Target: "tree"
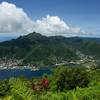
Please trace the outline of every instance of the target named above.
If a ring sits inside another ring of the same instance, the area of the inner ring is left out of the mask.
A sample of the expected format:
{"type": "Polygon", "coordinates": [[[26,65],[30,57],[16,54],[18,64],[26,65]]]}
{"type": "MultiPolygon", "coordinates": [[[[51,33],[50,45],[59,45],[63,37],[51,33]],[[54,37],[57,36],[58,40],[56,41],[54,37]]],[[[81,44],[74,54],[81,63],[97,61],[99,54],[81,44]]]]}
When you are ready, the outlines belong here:
{"type": "Polygon", "coordinates": [[[56,85],[56,89],[62,91],[64,90],[68,90],[76,88],[77,86],[80,87],[87,87],[89,82],[89,79],[88,74],[85,68],[79,67],[59,67],[55,70],[54,75],[54,77],[53,82],[55,79],[56,85]]]}

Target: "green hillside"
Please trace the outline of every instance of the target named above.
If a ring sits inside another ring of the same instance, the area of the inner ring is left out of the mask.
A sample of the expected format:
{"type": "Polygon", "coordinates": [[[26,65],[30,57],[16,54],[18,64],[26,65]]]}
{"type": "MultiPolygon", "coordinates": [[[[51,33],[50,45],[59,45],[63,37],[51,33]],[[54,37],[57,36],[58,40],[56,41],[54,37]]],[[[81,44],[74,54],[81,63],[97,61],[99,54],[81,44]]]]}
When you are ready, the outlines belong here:
{"type": "Polygon", "coordinates": [[[77,50],[83,53],[84,54],[94,56],[97,58],[100,58],[100,44],[99,39],[87,38],[72,37],[68,38],[61,36],[55,36],[47,37],[42,35],[34,32],[24,36],[20,36],[19,38],[8,41],[2,42],[0,44],[0,58],[2,58],[6,57],[8,59],[14,58],[17,59],[21,59],[23,64],[28,64],[43,65],[41,66],[48,65],[53,65],[57,63],[62,63],[62,61],[68,61],[75,60],[79,59],[78,55],[76,55],[76,52],[77,50]]]}

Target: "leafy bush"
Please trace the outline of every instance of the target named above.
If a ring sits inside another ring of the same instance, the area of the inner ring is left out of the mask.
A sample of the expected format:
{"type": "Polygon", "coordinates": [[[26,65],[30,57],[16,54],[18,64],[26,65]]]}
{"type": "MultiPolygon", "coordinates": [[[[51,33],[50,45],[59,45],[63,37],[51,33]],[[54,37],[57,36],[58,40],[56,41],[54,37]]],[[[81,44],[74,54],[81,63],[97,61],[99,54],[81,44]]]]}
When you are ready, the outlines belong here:
{"type": "Polygon", "coordinates": [[[20,78],[11,78],[9,81],[10,85],[11,83],[12,89],[11,90],[11,94],[13,94],[13,95],[15,99],[16,100],[20,100],[18,99],[23,100],[32,100],[33,96],[34,96],[33,93],[32,89],[29,87],[28,86],[28,81],[24,80],[20,78]]]}
{"type": "Polygon", "coordinates": [[[8,81],[6,80],[2,81],[0,81],[0,97],[3,96],[7,95],[10,91],[11,89],[11,88],[8,81]]]}
{"type": "Polygon", "coordinates": [[[54,72],[54,74],[47,77],[48,76],[44,75],[43,78],[45,77],[49,80],[51,89],[52,90],[48,89],[48,91],[44,91],[34,92],[32,89],[32,87],[30,87],[31,83],[39,82],[39,79],[40,81],[42,77],[32,79],[32,81],[26,79],[21,77],[19,78],[10,78],[9,81],[5,80],[0,81],[0,100],[100,100],[100,71],[92,70],[89,71],[83,68],[78,68],[80,67],[75,68],[63,67],[58,67],[54,72]],[[56,91],[56,88],[57,90],[61,90],[60,91],[56,91]],[[89,78],[91,81],[89,82],[89,78]],[[66,91],[61,91],[63,90],[65,90],[66,91]],[[87,85],[89,86],[87,87],[86,87],[87,85]],[[67,90],[70,89],[72,90],[67,90]],[[89,73],[89,77],[88,75],[89,73]],[[53,91],[54,89],[55,91],[53,91]],[[76,89],[73,89],[74,88],[76,89]]]}
{"type": "Polygon", "coordinates": [[[64,90],[68,90],[76,88],[77,86],[82,87],[87,87],[89,82],[88,72],[87,72],[85,68],[77,67],[73,68],[67,67],[59,67],[55,70],[54,75],[54,79],[56,80],[53,80],[56,86],[55,86],[57,90],[63,91],[64,90]]]}

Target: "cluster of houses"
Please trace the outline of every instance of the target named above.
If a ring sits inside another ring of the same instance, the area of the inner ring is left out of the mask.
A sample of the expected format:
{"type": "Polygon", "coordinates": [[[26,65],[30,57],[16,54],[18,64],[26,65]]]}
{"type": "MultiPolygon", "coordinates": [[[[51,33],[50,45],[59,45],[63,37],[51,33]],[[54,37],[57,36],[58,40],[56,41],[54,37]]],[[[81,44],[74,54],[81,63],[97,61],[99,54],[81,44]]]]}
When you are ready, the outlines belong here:
{"type": "Polygon", "coordinates": [[[20,64],[22,63],[22,60],[15,59],[11,59],[3,58],[1,59],[0,60],[0,69],[27,69],[36,70],[40,70],[34,65],[24,65],[20,64]]]}
{"type": "MultiPolygon", "coordinates": [[[[94,58],[94,57],[82,54],[80,51],[77,51],[76,53],[80,59],[76,60],[66,61],[68,60],[63,61],[63,59],[61,63],[55,62],[55,66],[68,65],[72,64],[73,65],[80,65],[80,64],[88,68],[92,66],[96,66],[97,59],[96,61],[94,58]]],[[[34,65],[28,64],[30,65],[25,66],[27,65],[21,65],[22,61],[23,60],[13,59],[15,58],[9,59],[8,60],[5,56],[5,58],[0,59],[0,69],[26,69],[39,70],[38,67],[37,67],[34,65]]]]}
{"type": "Polygon", "coordinates": [[[68,60],[64,61],[60,62],[62,63],[58,63],[54,64],[57,66],[66,65],[81,65],[85,67],[89,68],[93,66],[93,67],[96,66],[97,66],[97,64],[98,60],[94,59],[95,57],[87,55],[82,54],[80,51],[77,51],[76,54],[78,55],[79,59],[77,60],[66,61],[68,60]]]}

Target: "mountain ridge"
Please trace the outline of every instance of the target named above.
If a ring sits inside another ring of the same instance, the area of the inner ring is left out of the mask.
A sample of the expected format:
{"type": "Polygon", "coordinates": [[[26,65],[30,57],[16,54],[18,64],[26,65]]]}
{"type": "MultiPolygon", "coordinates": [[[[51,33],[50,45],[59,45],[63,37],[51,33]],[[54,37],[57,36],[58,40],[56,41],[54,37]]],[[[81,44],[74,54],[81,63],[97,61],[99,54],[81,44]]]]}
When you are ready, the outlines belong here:
{"type": "Polygon", "coordinates": [[[0,57],[1,59],[5,57],[8,59],[14,58],[17,59],[21,59],[23,64],[32,64],[44,66],[47,65],[53,65],[57,63],[62,63],[63,61],[67,61],[76,60],[80,58],[76,55],[76,51],[79,51],[83,53],[84,54],[92,56],[96,58],[100,58],[100,40],[95,38],[88,38],[72,37],[68,37],[68,38],[61,36],[49,36],[51,37],[44,36],[39,33],[34,32],[27,35],[18,37],[17,39],[13,39],[9,41],[1,42],[0,45],[0,57]]]}

